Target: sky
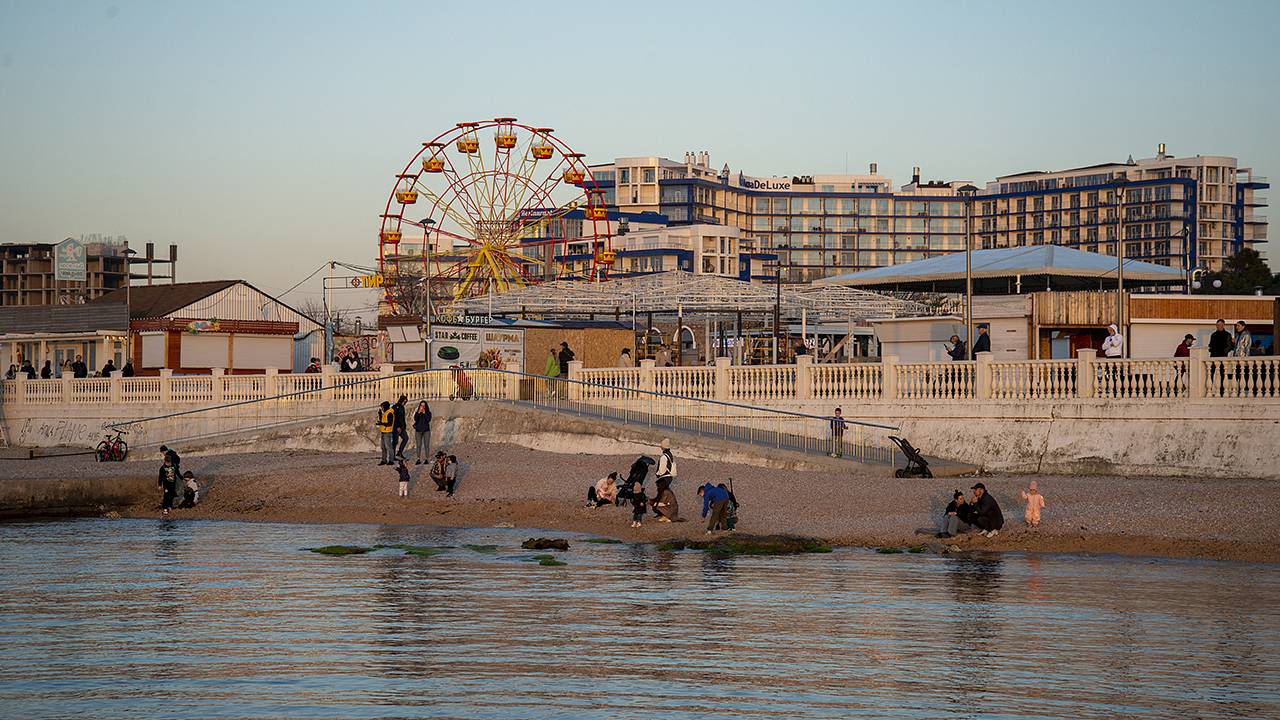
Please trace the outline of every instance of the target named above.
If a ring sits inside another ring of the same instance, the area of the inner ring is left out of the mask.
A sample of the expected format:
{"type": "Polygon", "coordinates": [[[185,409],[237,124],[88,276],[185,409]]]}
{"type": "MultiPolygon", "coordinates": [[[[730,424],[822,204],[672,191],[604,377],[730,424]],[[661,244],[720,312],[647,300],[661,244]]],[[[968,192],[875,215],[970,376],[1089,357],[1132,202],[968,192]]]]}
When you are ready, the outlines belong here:
{"type": "MultiPolygon", "coordinates": [[[[397,173],[423,142],[458,122],[507,116],[548,127],[595,164],[621,156],[660,155],[680,160],[686,150],[710,151],[713,165],[760,176],[863,172],[871,161],[900,185],[918,164],[926,179],[988,181],[1001,174],[1152,156],[1159,141],[1174,155],[1230,155],[1264,176],[1280,176],[1278,55],[1271,35],[1280,23],[1280,2],[803,2],[490,3],[384,2],[0,2],[0,242],[51,242],[82,234],[127,235],[132,246],[179,244],[178,280],[243,278],[269,292],[284,292],[331,259],[365,265],[376,259],[379,217],[397,173]]],[[[295,303],[320,296],[315,278],[285,297],[295,303]]],[[[335,296],[335,304],[356,307],[372,302],[367,291],[335,296]]]]}

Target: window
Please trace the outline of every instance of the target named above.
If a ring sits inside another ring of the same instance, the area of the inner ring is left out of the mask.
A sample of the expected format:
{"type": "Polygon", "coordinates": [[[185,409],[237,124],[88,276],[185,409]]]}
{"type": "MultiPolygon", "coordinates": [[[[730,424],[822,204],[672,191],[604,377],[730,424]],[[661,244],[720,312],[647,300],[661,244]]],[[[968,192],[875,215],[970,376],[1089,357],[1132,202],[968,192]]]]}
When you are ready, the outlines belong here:
{"type": "Polygon", "coordinates": [[[619,183],[630,183],[630,168],[623,168],[618,171],[619,183]]]}
{"type": "Polygon", "coordinates": [[[757,213],[769,213],[771,208],[771,202],[770,198],[756,198],[754,204],[754,211],[757,213]]]}
{"type": "Polygon", "coordinates": [[[643,168],[643,183],[651,183],[655,182],[655,169],[651,168],[643,168]]]}

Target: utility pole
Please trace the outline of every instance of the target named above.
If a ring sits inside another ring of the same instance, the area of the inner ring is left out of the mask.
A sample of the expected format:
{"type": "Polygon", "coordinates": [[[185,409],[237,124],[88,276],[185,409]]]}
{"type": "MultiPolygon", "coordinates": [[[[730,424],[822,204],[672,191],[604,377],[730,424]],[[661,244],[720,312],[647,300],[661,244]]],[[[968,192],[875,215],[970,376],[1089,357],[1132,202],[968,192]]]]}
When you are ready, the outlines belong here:
{"type": "Polygon", "coordinates": [[[965,225],[965,237],[966,241],[965,256],[965,342],[969,349],[969,354],[972,358],[973,336],[973,319],[972,298],[973,294],[972,273],[973,227],[973,196],[979,189],[971,184],[967,184],[958,189],[959,194],[964,197],[966,218],[965,225]]]}
{"type": "MultiPolygon", "coordinates": [[[[1116,194],[1118,210],[1117,222],[1118,226],[1117,249],[1117,277],[1118,281],[1116,305],[1117,331],[1121,336],[1127,338],[1124,321],[1124,283],[1123,268],[1125,256],[1124,217],[1125,192],[1128,182],[1127,176],[1122,175],[1113,181],[1116,194]]],[[[1128,343],[1124,342],[1124,349],[1127,350],[1128,343]]]]}

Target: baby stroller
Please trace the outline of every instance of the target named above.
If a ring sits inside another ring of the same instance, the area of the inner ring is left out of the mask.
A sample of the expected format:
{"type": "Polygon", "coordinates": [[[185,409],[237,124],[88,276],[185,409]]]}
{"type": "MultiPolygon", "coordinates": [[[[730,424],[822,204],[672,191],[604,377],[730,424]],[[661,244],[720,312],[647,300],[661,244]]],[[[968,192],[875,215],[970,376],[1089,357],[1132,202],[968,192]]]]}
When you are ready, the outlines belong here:
{"type": "Polygon", "coordinates": [[[631,466],[626,479],[619,489],[617,497],[617,504],[621,505],[625,501],[629,501],[635,495],[631,490],[634,483],[639,482],[642,488],[649,472],[649,468],[657,463],[650,456],[640,456],[631,466]]]}
{"type": "Polygon", "coordinates": [[[929,478],[933,477],[927,460],[921,455],[920,451],[904,438],[896,436],[888,436],[900,449],[908,461],[906,466],[895,470],[895,477],[900,478],[916,477],[929,478]]]}

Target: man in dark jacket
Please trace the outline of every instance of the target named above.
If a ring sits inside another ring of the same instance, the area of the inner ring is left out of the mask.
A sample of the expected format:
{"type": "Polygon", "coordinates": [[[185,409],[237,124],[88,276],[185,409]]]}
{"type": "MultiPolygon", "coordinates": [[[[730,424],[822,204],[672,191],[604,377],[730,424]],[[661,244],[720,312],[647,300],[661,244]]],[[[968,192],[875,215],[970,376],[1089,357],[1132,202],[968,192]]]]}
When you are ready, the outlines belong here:
{"type": "Polygon", "coordinates": [[[983,352],[990,352],[989,324],[985,323],[979,323],[977,327],[978,329],[978,338],[973,342],[972,355],[972,359],[976,359],[977,354],[983,352]]]}
{"type": "Polygon", "coordinates": [[[82,356],[77,355],[74,362],[72,364],[73,378],[87,378],[88,374],[87,364],[83,360],[82,356]]]}
{"type": "Polygon", "coordinates": [[[987,493],[984,483],[977,483],[971,488],[974,492],[971,524],[980,529],[982,535],[989,538],[996,536],[1003,525],[1003,516],[999,506],[994,497],[987,493]]]}
{"type": "Polygon", "coordinates": [[[1234,348],[1235,343],[1230,332],[1225,329],[1225,322],[1222,318],[1216,321],[1216,329],[1212,334],[1209,341],[1208,349],[1210,357],[1227,357],[1234,348]]]}
{"type": "Polygon", "coordinates": [[[110,377],[117,370],[112,359],[109,359],[103,367],[101,371],[101,377],[110,377]]]}
{"type": "Polygon", "coordinates": [[[408,397],[402,394],[393,407],[393,429],[396,439],[395,451],[394,455],[398,460],[405,460],[404,451],[407,445],[409,438],[407,430],[406,406],[408,397]]]}
{"type": "Polygon", "coordinates": [[[719,487],[708,482],[697,490],[697,494],[703,498],[702,518],[708,518],[707,534],[711,534],[714,530],[719,529],[726,522],[730,503],[730,494],[728,490],[719,487]]]}
{"type": "Polygon", "coordinates": [[[569,363],[575,359],[575,354],[570,348],[567,342],[561,342],[561,349],[557,355],[560,371],[560,377],[568,377],[569,363]]]}
{"type": "Polygon", "coordinates": [[[951,347],[946,350],[949,357],[954,361],[963,361],[968,359],[966,344],[959,336],[953,334],[950,339],[951,347]]]}

